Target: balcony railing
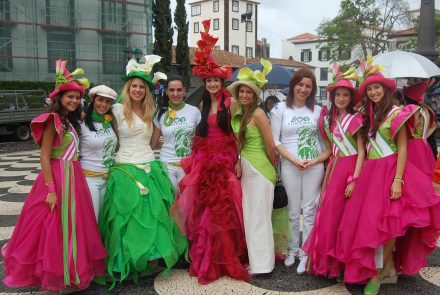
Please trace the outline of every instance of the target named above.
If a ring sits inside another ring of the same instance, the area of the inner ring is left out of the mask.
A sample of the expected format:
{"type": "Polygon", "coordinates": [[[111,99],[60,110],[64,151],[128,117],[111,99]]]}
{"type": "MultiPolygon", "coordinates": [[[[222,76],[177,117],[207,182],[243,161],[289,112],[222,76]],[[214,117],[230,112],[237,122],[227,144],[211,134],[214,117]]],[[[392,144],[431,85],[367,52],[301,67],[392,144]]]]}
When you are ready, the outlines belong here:
{"type": "Polygon", "coordinates": [[[45,23],[49,25],[70,26],[74,26],[75,24],[75,20],[74,13],[68,8],[59,7],[55,6],[51,7],[52,6],[49,6],[44,9],[42,9],[42,18],[45,22],[45,23]]]}

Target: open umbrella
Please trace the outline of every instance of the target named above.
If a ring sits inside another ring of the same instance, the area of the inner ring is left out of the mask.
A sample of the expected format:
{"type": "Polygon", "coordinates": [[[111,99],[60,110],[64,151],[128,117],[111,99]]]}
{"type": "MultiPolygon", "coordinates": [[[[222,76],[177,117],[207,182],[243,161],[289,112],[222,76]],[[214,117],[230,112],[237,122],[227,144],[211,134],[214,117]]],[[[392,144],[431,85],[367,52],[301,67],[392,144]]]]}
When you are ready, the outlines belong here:
{"type": "Polygon", "coordinates": [[[427,58],[419,54],[399,50],[382,53],[375,56],[373,63],[383,65],[385,69],[383,72],[384,76],[388,78],[428,78],[436,76],[440,76],[440,68],[434,63],[427,58]]]}
{"type": "MultiPolygon", "coordinates": [[[[266,87],[270,86],[271,87],[285,87],[289,85],[290,84],[288,84],[293,75],[293,73],[282,66],[273,64],[272,66],[272,70],[266,77],[266,78],[269,82],[264,86],[266,87]]],[[[247,64],[242,67],[247,67],[255,71],[256,70],[262,70],[262,65],[260,64],[247,64]]],[[[233,76],[227,81],[236,81],[237,79],[237,75],[241,67],[233,72],[233,76]]]]}

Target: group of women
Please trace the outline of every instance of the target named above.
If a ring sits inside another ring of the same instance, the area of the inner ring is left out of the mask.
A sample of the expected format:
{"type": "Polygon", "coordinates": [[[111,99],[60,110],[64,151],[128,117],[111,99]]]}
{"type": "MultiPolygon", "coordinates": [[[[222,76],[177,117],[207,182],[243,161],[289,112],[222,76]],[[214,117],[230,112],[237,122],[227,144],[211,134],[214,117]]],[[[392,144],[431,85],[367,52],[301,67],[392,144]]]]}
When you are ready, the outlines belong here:
{"type": "Polygon", "coordinates": [[[395,277],[396,273],[413,274],[426,264],[426,256],[434,250],[440,231],[440,198],[436,196],[431,184],[434,158],[426,142],[426,137],[436,129],[429,111],[421,103],[420,94],[427,83],[408,87],[406,93],[415,102],[402,108],[394,105],[395,82],[382,76],[379,66],[361,62],[363,77],[359,90],[353,87],[351,80],[356,78],[356,69],[341,73],[335,65],[334,80],[328,88],[331,104],[330,111],[315,104],[316,79],[309,69],[298,70],[292,79],[286,101],[277,103],[268,116],[259,106],[261,102],[261,89],[267,81],[265,77],[271,70],[271,63],[262,59],[262,71],[240,70],[236,81],[226,89],[223,84],[231,75],[231,68],[218,66],[211,53],[217,40],[209,34],[210,21],[203,21],[204,30],[196,52],[194,73],[203,80],[205,88],[199,109],[185,103],[185,84],[179,76],[168,76],[165,96],[160,108],[155,111],[152,95],[156,82],[167,77],[161,73],[150,74],[153,65],[161,60],[157,55],[146,56],[144,65],[131,60],[127,66],[126,82],[119,99],[115,91],[102,84],[89,90],[90,104],[81,117],[80,100],[88,86],[87,79],[75,77],[84,72],[79,69],[70,74],[64,61],[56,61],[56,89],[49,95],[51,102],[49,112],[38,116],[31,125],[36,142],[40,146],[42,170],[28,196],[10,241],[2,249],[5,267],[5,284],[12,287],[35,286],[54,292],[86,289],[94,278],[99,283],[112,282],[112,286],[128,278],[135,280],[163,268],[166,275],[181,257],[190,262],[189,273],[204,285],[225,275],[247,281],[251,275],[269,274],[274,270],[277,245],[273,205],[275,184],[280,176],[287,194],[291,241],[284,262],[290,268],[299,256],[298,272],[329,276],[348,283],[366,284],[364,294],[377,294],[382,280],[395,277]],[[153,149],[160,147],[160,160],[155,159],[153,149]],[[303,216],[302,244],[300,233],[300,212],[303,216]],[[278,161],[281,166],[279,175],[274,167],[278,161]]]}

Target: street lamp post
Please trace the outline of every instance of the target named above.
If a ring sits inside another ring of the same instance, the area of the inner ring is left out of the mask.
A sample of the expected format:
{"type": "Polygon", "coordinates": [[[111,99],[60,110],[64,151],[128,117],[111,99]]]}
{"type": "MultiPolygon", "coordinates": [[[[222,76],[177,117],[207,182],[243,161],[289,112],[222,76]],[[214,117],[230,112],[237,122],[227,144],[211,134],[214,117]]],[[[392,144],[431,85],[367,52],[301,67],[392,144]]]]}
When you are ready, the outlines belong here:
{"type": "Polygon", "coordinates": [[[245,25],[245,40],[244,57],[244,65],[246,65],[247,61],[247,23],[251,23],[252,13],[251,11],[246,13],[241,14],[241,20],[242,24],[244,21],[245,25]]]}
{"type": "Polygon", "coordinates": [[[139,61],[142,57],[143,56],[143,52],[142,49],[138,48],[135,48],[133,51],[133,55],[136,60],[137,63],[139,63],[139,61]]]}

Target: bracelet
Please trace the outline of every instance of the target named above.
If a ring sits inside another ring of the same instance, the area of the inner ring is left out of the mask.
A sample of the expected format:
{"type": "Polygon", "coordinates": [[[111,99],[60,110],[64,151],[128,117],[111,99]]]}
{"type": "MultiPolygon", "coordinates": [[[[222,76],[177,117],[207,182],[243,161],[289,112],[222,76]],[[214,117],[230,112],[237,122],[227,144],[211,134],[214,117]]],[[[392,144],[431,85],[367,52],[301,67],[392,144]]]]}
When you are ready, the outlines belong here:
{"type": "Polygon", "coordinates": [[[394,181],[399,182],[403,185],[404,184],[404,180],[402,178],[396,177],[395,176],[394,181]]]}
{"type": "Polygon", "coordinates": [[[54,183],[48,183],[46,184],[48,192],[48,193],[52,193],[56,191],[54,183]]]}
{"type": "Polygon", "coordinates": [[[356,182],[358,179],[359,178],[353,175],[350,175],[347,179],[347,184],[353,183],[357,183],[356,182]]]}

